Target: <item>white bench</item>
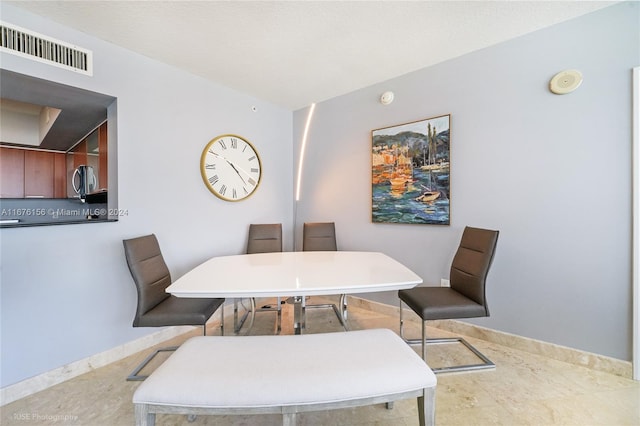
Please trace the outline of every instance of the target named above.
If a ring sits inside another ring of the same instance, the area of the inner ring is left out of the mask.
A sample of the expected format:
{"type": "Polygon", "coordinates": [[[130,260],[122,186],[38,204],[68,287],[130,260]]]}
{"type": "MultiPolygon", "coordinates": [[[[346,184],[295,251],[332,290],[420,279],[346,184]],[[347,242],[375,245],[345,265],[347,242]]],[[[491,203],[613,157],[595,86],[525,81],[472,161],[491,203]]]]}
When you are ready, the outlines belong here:
{"type": "Polygon", "coordinates": [[[417,397],[420,425],[433,425],[435,421],[435,402],[436,378],[433,372],[415,352],[391,330],[376,329],[322,334],[274,336],[204,336],[189,339],[138,387],[133,397],[137,425],[154,425],[156,413],[200,415],[279,413],[283,415],[283,425],[296,425],[296,413],[376,404],[417,397]]]}

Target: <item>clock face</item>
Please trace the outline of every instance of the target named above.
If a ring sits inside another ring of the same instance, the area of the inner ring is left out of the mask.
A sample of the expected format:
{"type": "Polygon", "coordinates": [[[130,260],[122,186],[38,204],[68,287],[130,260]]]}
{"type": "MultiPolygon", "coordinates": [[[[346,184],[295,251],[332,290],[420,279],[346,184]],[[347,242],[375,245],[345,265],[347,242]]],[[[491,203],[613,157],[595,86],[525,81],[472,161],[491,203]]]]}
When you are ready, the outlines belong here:
{"type": "Polygon", "coordinates": [[[221,135],[210,141],[202,152],[200,165],[202,178],[208,189],[216,196],[226,201],[240,201],[254,193],[260,183],[262,171],[261,162],[257,152],[251,143],[242,137],[235,135],[221,135]]]}

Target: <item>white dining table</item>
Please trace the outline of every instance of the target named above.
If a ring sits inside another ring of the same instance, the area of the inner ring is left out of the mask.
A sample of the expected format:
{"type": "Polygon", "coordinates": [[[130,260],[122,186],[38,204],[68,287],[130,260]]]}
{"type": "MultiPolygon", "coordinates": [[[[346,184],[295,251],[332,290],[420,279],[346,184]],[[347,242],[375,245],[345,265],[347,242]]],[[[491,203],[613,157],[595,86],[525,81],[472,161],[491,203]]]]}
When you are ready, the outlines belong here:
{"type": "MultiPolygon", "coordinates": [[[[332,251],[303,251],[301,252],[281,252],[237,255],[213,257],[188,272],[171,284],[165,291],[177,297],[196,298],[250,298],[292,296],[294,301],[294,328],[296,335],[303,332],[305,321],[305,313],[304,304],[305,296],[329,295],[377,292],[412,288],[421,283],[422,279],[403,264],[380,252],[332,251]]],[[[342,314],[346,328],[346,309],[342,314]]]]}

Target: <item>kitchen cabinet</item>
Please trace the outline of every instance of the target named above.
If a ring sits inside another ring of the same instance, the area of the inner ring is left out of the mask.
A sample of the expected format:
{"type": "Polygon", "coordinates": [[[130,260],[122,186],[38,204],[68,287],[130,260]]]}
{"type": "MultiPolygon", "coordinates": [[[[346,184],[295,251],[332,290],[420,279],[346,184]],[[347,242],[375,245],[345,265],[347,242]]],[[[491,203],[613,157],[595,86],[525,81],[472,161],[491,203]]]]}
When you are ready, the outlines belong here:
{"type": "Polygon", "coordinates": [[[66,155],[62,153],[1,147],[0,152],[0,198],[66,198],[66,184],[67,180],[66,165],[66,155]]]}
{"type": "Polygon", "coordinates": [[[77,196],[71,184],[71,175],[78,166],[87,165],[92,167],[98,179],[97,190],[108,189],[107,127],[105,123],[66,153],[34,149],[17,148],[5,146],[0,147],[0,198],[73,198],[77,196]]]}
{"type": "Polygon", "coordinates": [[[40,151],[25,151],[24,156],[24,198],[53,198],[53,190],[54,162],[53,153],[40,151]]]}
{"type": "Polygon", "coordinates": [[[2,147],[0,150],[0,198],[24,198],[24,155],[25,151],[20,149],[6,148],[2,147]]]}
{"type": "Polygon", "coordinates": [[[62,153],[53,153],[54,168],[53,179],[53,198],[66,198],[67,190],[67,177],[66,158],[66,154],[62,153]]]}

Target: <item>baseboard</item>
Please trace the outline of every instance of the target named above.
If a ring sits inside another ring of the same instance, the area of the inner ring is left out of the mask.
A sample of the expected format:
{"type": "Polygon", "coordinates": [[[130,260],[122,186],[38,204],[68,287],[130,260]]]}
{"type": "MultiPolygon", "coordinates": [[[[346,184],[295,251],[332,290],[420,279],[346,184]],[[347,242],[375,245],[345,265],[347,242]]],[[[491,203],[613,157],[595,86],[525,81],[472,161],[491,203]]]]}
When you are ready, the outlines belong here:
{"type": "Polygon", "coordinates": [[[83,359],[71,363],[0,389],[0,407],[38,392],[65,381],[122,359],[193,330],[196,327],[188,326],[177,326],[163,329],[135,340],[83,359]]]}
{"type": "MultiPolygon", "coordinates": [[[[439,320],[427,322],[429,326],[441,329],[449,332],[483,340],[564,362],[577,365],[627,378],[632,378],[632,363],[630,362],[559,345],[491,329],[456,320],[439,320]]],[[[348,301],[349,305],[388,315],[398,315],[401,308],[377,302],[349,296],[348,301]]],[[[408,308],[403,311],[404,318],[410,320],[413,315],[415,321],[420,321],[418,317],[408,308]]]]}

